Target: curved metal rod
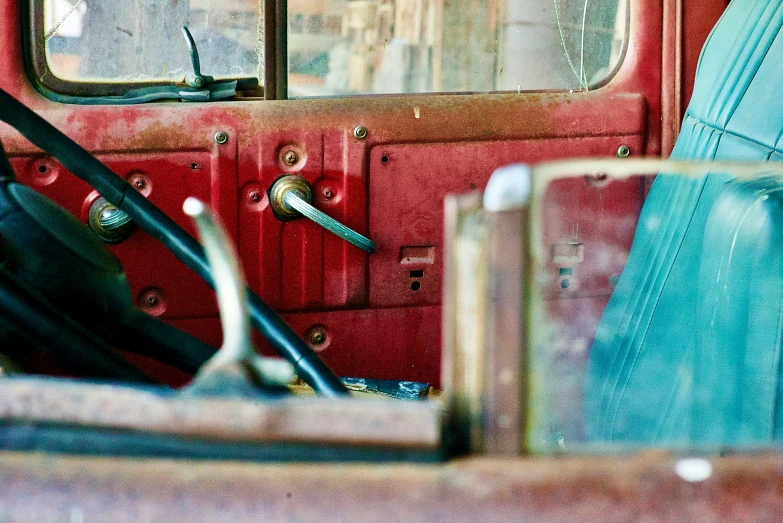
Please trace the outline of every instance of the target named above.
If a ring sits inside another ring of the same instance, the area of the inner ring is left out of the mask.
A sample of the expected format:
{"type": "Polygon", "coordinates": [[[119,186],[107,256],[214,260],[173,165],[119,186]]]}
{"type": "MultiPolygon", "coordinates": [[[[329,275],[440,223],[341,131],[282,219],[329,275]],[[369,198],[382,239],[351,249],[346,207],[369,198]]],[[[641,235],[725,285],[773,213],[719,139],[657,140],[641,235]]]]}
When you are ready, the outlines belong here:
{"type": "Polygon", "coordinates": [[[248,313],[247,290],[242,270],[234,247],[219,220],[200,200],[190,196],[184,203],[183,209],[186,214],[192,217],[198,229],[208,259],[213,271],[223,333],[223,344],[220,350],[201,367],[189,387],[192,392],[210,394],[250,394],[269,391],[269,386],[287,386],[295,377],[293,366],[282,360],[261,357],[254,350],[250,336],[250,326],[248,313]]]}
{"type": "MultiPolygon", "coordinates": [[[[64,167],[92,186],[107,200],[130,215],[138,226],[157,239],[188,267],[198,274],[205,282],[214,287],[211,270],[201,245],[177,223],[96,158],[29,108],[0,88],[0,119],[13,127],[32,143],[51,154],[61,162],[64,167]]],[[[317,355],[276,312],[258,296],[248,289],[248,299],[252,324],[268,341],[276,351],[294,366],[296,373],[318,392],[328,396],[347,395],[348,391],[342,383],[317,355]]]]}
{"type": "Polygon", "coordinates": [[[193,69],[194,69],[193,73],[186,74],[185,79],[185,83],[192,88],[202,89],[213,83],[214,79],[212,76],[204,75],[201,74],[199,53],[194,39],[187,26],[183,26],[182,30],[185,37],[188,48],[193,69]]]}
{"type": "Polygon", "coordinates": [[[373,241],[348,227],[324,213],[309,203],[296,192],[292,190],[285,193],[283,197],[283,202],[288,206],[294,209],[307,218],[353,245],[369,253],[373,253],[376,247],[373,241]]]}
{"type": "Polygon", "coordinates": [[[195,41],[192,35],[187,26],[183,26],[182,30],[186,40],[189,52],[194,74],[197,76],[201,76],[200,63],[200,59],[195,41]]]}
{"type": "Polygon", "coordinates": [[[247,310],[247,293],[242,272],[233,247],[219,225],[216,218],[209,212],[201,201],[190,196],[184,203],[183,208],[184,212],[193,219],[198,229],[203,246],[213,274],[223,332],[223,344],[220,350],[208,363],[216,361],[238,361],[248,359],[255,355],[250,338],[250,327],[247,310]]]}

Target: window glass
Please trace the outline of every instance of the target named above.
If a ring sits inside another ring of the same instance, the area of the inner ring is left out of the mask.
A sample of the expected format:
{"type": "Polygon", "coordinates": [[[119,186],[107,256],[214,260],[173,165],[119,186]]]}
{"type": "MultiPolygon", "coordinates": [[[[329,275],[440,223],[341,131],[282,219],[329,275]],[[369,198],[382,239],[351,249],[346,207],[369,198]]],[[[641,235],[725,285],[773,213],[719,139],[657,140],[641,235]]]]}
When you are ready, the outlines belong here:
{"type": "Polygon", "coordinates": [[[144,0],[126,1],[104,0],[46,0],[43,4],[47,62],[52,73],[63,80],[79,81],[130,82],[163,80],[180,81],[192,70],[187,47],[181,28],[188,25],[198,47],[202,74],[218,77],[263,77],[263,26],[261,0],[144,0]]]}
{"type": "Polygon", "coordinates": [[[529,241],[532,270],[528,296],[529,368],[527,444],[531,451],[547,453],[656,447],[712,449],[756,447],[778,443],[783,437],[783,369],[780,362],[783,273],[782,259],[783,185],[780,165],[767,166],[672,163],[625,160],[615,162],[587,161],[544,165],[534,169],[529,241]]]}
{"type": "Polygon", "coordinates": [[[463,92],[505,90],[585,90],[607,78],[620,60],[626,33],[626,0],[290,0],[289,5],[289,93],[293,96],[307,96],[384,93],[463,92]]]}

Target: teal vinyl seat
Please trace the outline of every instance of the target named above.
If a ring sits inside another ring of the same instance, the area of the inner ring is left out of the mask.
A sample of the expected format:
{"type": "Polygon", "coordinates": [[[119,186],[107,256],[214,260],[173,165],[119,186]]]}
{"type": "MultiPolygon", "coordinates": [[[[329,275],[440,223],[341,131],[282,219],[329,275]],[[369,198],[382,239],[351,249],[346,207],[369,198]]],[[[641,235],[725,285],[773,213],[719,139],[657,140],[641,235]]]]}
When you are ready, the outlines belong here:
{"type": "MultiPolygon", "coordinates": [[[[712,174],[699,180],[661,174],[655,179],[641,214],[628,262],[598,326],[588,363],[585,396],[588,441],[680,445],[755,445],[783,439],[783,404],[781,348],[783,337],[783,183],[773,178],[746,182],[733,181],[726,175],[712,174]]],[[[783,0],[733,0],[710,36],[701,54],[693,95],[672,158],[743,161],[780,161],[783,157],[783,0]]]]}

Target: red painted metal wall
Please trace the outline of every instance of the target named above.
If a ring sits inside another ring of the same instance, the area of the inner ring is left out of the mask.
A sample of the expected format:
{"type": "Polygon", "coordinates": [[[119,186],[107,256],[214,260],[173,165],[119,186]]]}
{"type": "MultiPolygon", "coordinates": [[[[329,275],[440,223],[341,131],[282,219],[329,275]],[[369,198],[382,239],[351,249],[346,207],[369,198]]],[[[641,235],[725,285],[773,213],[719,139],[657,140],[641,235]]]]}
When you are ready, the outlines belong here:
{"type": "MultiPolygon", "coordinates": [[[[552,158],[614,155],[620,145],[628,145],[634,155],[660,154],[663,1],[631,0],[630,38],[623,66],[608,85],[592,92],[452,95],[414,95],[282,101],[250,100],[207,104],[149,104],[141,106],[78,106],[53,103],[34,91],[23,71],[19,7],[15,1],[0,4],[0,86],[40,111],[42,115],[125,177],[142,180],[139,189],[189,230],[193,230],[180,208],[185,197],[195,195],[207,200],[218,212],[237,243],[249,283],[304,336],[313,328],[325,328],[326,341],[315,348],[340,375],[440,382],[440,300],[442,265],[442,204],[445,194],[483,188],[494,168],[514,162],[533,163],[552,158]],[[298,172],[314,184],[317,207],[377,242],[378,253],[367,255],[304,220],[282,223],[273,217],[264,192],[281,173],[298,172]],[[301,159],[291,168],[280,157],[291,147],[301,159]],[[370,131],[366,140],[356,139],[351,131],[360,124],[370,131]],[[216,131],[226,131],[229,140],[220,146],[214,139],[216,131]]],[[[211,291],[150,237],[137,230],[129,240],[112,248],[123,263],[140,306],[214,343],[221,342],[216,305],[211,291]],[[151,290],[162,299],[152,308],[144,300],[151,290]]],[[[3,124],[0,134],[23,180],[83,218],[94,192],[3,124]]]]}

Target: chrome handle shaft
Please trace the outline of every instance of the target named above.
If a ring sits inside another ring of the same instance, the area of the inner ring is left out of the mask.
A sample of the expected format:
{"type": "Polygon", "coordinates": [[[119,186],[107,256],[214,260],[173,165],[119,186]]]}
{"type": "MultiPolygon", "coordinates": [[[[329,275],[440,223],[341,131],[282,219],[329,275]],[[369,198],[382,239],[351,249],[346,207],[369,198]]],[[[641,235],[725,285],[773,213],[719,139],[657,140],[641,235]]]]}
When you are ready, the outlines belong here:
{"type": "Polygon", "coordinates": [[[303,199],[297,191],[289,191],[284,194],[283,199],[284,204],[295,210],[302,215],[355,246],[367,252],[371,253],[375,251],[375,245],[373,241],[346,226],[319,210],[303,199]]]}

